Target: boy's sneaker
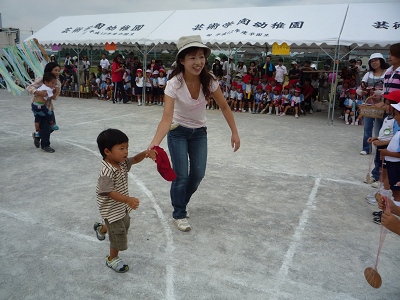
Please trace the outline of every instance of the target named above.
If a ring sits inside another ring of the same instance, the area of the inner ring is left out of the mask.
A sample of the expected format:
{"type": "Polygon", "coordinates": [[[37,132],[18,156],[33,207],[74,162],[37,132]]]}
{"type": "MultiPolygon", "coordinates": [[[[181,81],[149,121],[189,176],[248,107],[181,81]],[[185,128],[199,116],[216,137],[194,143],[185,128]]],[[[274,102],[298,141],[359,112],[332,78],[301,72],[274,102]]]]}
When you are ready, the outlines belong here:
{"type": "Polygon", "coordinates": [[[356,121],[354,125],[357,126],[359,125],[358,121],[356,121]]]}
{"type": "Polygon", "coordinates": [[[311,114],[313,114],[313,110],[311,108],[309,112],[311,114]]]}
{"type": "Polygon", "coordinates": [[[296,113],[295,118],[298,118],[298,115],[296,113]]]}
{"type": "Polygon", "coordinates": [[[372,205],[376,205],[377,203],[375,196],[377,194],[374,192],[370,194],[365,197],[365,198],[367,202],[368,203],[372,205]]]}
{"type": "Polygon", "coordinates": [[[101,241],[105,240],[105,234],[100,231],[103,225],[101,223],[95,222],[93,227],[96,233],[97,238],[101,241]]]}
{"type": "Polygon", "coordinates": [[[285,116],[287,114],[283,113],[279,116],[285,116]]]}
{"type": "Polygon", "coordinates": [[[347,125],[349,125],[349,122],[347,121],[344,123],[347,125]]]}
{"type": "Polygon", "coordinates": [[[368,184],[372,184],[378,181],[373,177],[371,176],[369,176],[368,180],[366,177],[363,182],[368,184]]]}
{"type": "Polygon", "coordinates": [[[34,141],[34,146],[35,144],[36,148],[39,148],[40,146],[40,136],[39,132],[34,132],[33,134],[32,132],[32,137],[34,141]]]}
{"type": "Polygon", "coordinates": [[[182,219],[174,219],[174,223],[177,227],[178,229],[182,231],[187,232],[191,230],[191,227],[186,217],[182,219]]]}
{"type": "Polygon", "coordinates": [[[59,126],[56,124],[52,124],[54,125],[51,125],[50,129],[51,127],[51,130],[59,130],[59,126]]]}
{"type": "Polygon", "coordinates": [[[376,188],[378,188],[380,184],[380,182],[375,180],[371,185],[371,187],[376,188]]]}
{"type": "Polygon", "coordinates": [[[360,155],[367,155],[370,154],[365,151],[366,150],[361,150],[363,151],[360,151],[360,155]]]}
{"type": "Polygon", "coordinates": [[[123,263],[123,262],[118,256],[114,258],[113,258],[110,262],[109,257],[108,255],[106,258],[106,266],[112,269],[116,272],[120,273],[124,273],[128,271],[129,270],[129,266],[123,263]]]}

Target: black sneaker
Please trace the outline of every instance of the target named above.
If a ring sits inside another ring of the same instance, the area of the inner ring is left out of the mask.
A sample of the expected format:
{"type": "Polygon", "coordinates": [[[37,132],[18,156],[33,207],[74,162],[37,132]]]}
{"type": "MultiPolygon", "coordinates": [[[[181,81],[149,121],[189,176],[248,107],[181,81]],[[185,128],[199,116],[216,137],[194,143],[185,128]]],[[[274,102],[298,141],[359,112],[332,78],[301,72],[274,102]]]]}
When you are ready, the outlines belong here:
{"type": "Polygon", "coordinates": [[[384,211],[375,211],[371,214],[375,217],[381,217],[383,212],[384,211]]]}
{"type": "Polygon", "coordinates": [[[381,225],[381,217],[379,216],[380,217],[375,217],[373,218],[373,222],[379,225],[381,225]]]}
{"type": "Polygon", "coordinates": [[[49,153],[53,153],[56,151],[54,149],[49,146],[47,147],[43,147],[42,150],[49,153]]]}
{"type": "Polygon", "coordinates": [[[40,137],[36,136],[36,134],[34,133],[32,133],[32,137],[34,141],[34,146],[35,144],[36,148],[39,148],[40,146],[40,137]]]}

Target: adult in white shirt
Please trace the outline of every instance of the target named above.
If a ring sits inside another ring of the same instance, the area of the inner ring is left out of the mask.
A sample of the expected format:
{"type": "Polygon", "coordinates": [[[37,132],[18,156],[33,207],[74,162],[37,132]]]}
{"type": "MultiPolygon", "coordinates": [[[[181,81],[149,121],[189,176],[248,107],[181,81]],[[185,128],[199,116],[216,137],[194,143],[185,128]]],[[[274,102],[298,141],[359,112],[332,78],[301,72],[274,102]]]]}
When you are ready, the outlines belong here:
{"type": "Polygon", "coordinates": [[[160,145],[164,137],[168,134],[168,146],[174,171],[177,176],[171,185],[170,193],[172,205],[174,209],[173,213],[174,223],[180,231],[189,231],[191,227],[187,219],[187,206],[191,197],[198,187],[205,174],[207,158],[207,142],[206,109],[207,99],[211,97],[217,102],[231,130],[231,145],[235,152],[240,148],[240,141],[233,115],[223,95],[216,78],[205,69],[206,60],[210,54],[211,50],[203,44],[200,35],[181,37],[177,43],[178,51],[176,58],[176,67],[167,83],[165,90],[163,115],[153,139],[148,148],[160,145]]]}
{"type": "Polygon", "coordinates": [[[285,80],[285,76],[288,74],[287,69],[283,64],[283,60],[281,57],[278,61],[278,65],[275,66],[276,70],[275,79],[278,85],[279,84],[283,84],[285,80]]]}
{"type": "Polygon", "coordinates": [[[107,58],[106,59],[106,54],[103,53],[102,55],[102,59],[100,60],[100,64],[103,70],[104,69],[109,70],[110,64],[107,58]]]}
{"type": "Polygon", "coordinates": [[[224,75],[230,76],[232,79],[236,69],[236,67],[234,63],[233,62],[233,58],[229,56],[228,61],[225,61],[222,68],[224,73],[224,75]]]}

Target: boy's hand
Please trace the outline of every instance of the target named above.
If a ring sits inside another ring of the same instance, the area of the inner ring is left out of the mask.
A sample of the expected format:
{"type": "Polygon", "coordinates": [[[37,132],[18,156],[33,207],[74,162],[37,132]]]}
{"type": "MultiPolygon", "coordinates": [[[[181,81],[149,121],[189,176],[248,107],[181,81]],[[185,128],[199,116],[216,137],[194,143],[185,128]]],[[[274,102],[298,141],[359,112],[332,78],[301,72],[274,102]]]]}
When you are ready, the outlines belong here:
{"type": "Polygon", "coordinates": [[[396,216],[389,212],[386,212],[382,214],[381,220],[381,224],[385,227],[391,231],[396,233],[399,234],[400,230],[400,221],[396,216]]]}
{"type": "Polygon", "coordinates": [[[374,140],[373,143],[374,146],[381,146],[385,145],[385,142],[383,141],[378,140],[374,140]]]}
{"type": "Polygon", "coordinates": [[[386,149],[378,149],[380,152],[380,159],[383,160],[384,160],[384,158],[387,154],[388,156],[389,151],[386,149]]]}
{"type": "Polygon", "coordinates": [[[133,197],[128,197],[128,199],[126,203],[127,204],[134,210],[136,210],[139,206],[139,200],[137,198],[133,197]]]}
{"type": "Polygon", "coordinates": [[[154,161],[156,160],[157,152],[155,150],[151,149],[152,150],[147,150],[146,157],[150,158],[154,161]]]}

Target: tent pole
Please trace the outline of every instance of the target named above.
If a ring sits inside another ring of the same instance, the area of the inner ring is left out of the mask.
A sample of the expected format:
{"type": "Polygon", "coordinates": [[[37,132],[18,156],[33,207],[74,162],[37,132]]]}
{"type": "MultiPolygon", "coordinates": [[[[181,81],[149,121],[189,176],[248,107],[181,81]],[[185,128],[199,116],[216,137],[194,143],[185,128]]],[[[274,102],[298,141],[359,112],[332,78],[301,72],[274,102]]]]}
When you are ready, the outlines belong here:
{"type": "Polygon", "coordinates": [[[145,106],[146,88],[146,80],[147,60],[148,50],[147,52],[147,47],[145,44],[143,52],[143,80],[142,97],[142,106],[145,106]]]}

